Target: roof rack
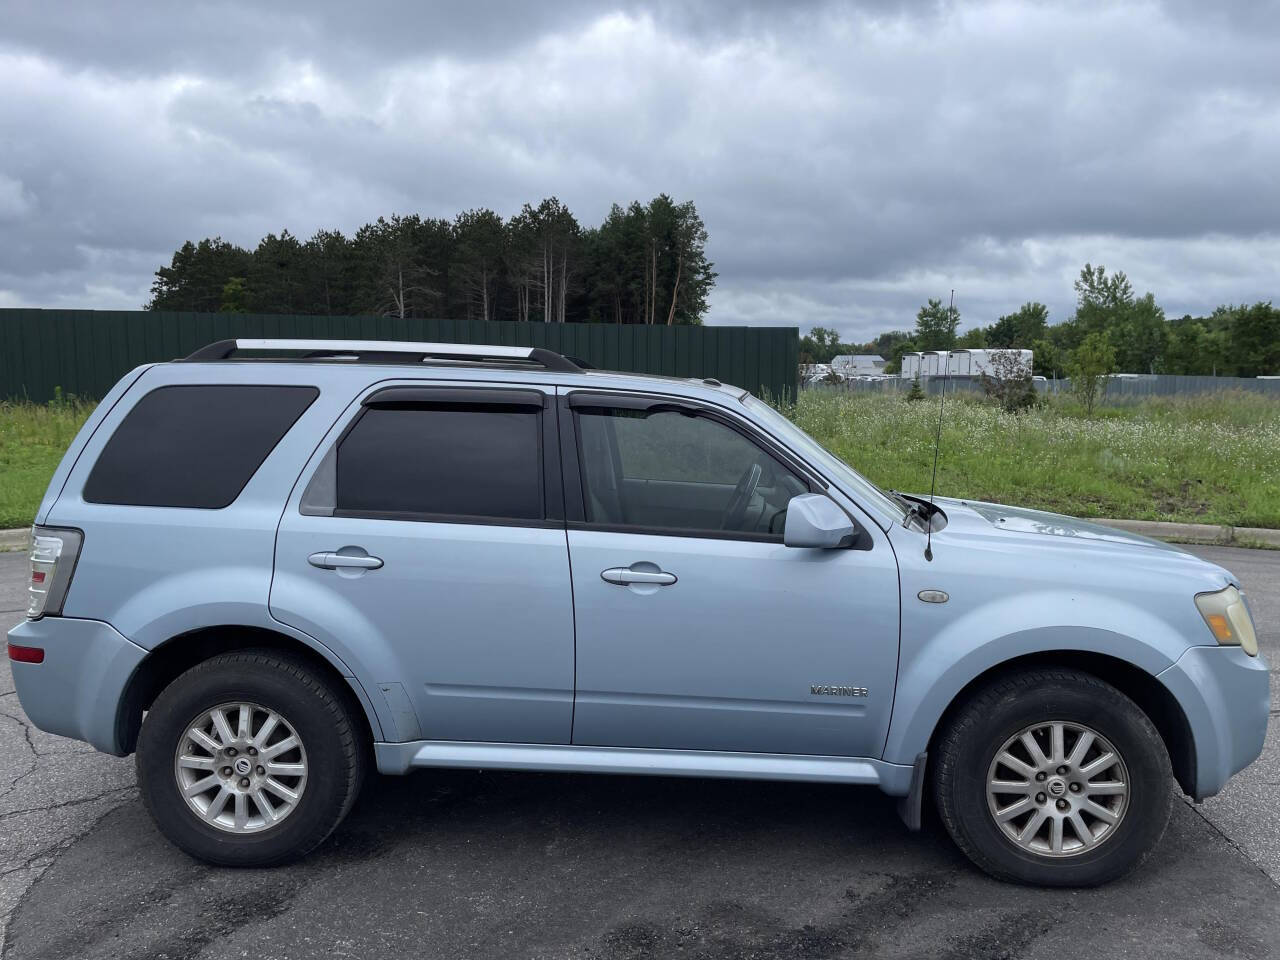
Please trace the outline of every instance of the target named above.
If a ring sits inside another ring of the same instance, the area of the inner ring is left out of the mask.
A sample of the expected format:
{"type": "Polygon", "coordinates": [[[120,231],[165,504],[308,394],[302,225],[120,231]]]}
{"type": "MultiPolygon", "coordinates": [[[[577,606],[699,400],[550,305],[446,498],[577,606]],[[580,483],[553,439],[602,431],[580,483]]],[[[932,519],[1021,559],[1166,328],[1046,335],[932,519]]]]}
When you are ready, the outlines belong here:
{"type": "Polygon", "coordinates": [[[288,353],[303,353],[303,360],[354,358],[357,362],[410,363],[432,360],[485,361],[512,361],[538,364],[550,371],[581,373],[585,366],[565,356],[545,348],[516,346],[367,340],[237,338],[218,341],[204,346],[183,359],[187,361],[210,361],[231,359],[241,351],[288,353]]]}

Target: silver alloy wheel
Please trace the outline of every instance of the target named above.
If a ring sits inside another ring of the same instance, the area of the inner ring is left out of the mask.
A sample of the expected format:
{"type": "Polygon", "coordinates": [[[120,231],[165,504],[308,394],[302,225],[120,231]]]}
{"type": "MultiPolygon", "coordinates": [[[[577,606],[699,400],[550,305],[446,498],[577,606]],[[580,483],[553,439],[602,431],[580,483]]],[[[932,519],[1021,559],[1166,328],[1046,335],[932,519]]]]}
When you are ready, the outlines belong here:
{"type": "Polygon", "coordinates": [[[1082,724],[1063,721],[1048,721],[1031,725],[1009,738],[995,754],[987,774],[988,809],[1003,834],[1022,850],[1041,856],[1057,858],[1071,857],[1092,850],[1113,836],[1127,811],[1131,785],[1127,768],[1118,750],[1096,731],[1082,724]]]}
{"type": "Polygon", "coordinates": [[[236,834],[254,833],[277,826],[298,806],[306,785],[308,769],[305,749],[293,726],[278,713],[255,703],[235,702],[220,704],[192,720],[175,751],[174,769],[179,791],[200,820],[214,827],[236,834]]]}

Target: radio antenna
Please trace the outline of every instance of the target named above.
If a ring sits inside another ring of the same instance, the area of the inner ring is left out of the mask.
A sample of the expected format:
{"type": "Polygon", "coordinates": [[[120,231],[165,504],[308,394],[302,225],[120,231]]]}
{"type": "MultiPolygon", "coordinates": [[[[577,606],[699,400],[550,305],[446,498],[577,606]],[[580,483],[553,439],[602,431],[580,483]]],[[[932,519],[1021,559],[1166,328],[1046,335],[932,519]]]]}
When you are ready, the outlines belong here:
{"type": "MultiPolygon", "coordinates": [[[[949,367],[950,349],[944,355],[944,375],[941,392],[938,422],[935,440],[935,450],[932,473],[929,503],[929,515],[926,520],[928,526],[926,547],[924,556],[927,561],[932,561],[931,538],[933,524],[937,469],[944,409],[946,390],[949,379],[949,367]]],[[[952,288],[947,318],[949,325],[954,313],[954,290],[952,288]]]]}

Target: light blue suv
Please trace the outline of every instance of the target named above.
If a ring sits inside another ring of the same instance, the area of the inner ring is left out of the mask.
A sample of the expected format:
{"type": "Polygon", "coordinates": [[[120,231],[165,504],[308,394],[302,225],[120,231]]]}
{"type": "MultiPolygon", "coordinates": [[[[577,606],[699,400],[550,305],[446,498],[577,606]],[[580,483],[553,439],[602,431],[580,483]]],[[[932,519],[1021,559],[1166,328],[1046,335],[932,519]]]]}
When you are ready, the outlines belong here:
{"type": "Polygon", "coordinates": [[[52,480],[33,527],[29,619],[9,632],[9,654],[22,707],[39,727],[136,760],[142,796],[161,830],[190,855],[221,865],[276,865],[315,849],[348,813],[370,763],[385,774],[432,766],[869,783],[898,798],[906,825],[918,828],[927,794],[961,850],[1001,879],[1056,885],[1100,884],[1136,866],[1158,841],[1172,809],[1171,779],[1196,800],[1213,794],[1261,752],[1268,715],[1268,675],[1238,581],[1183,550],[1062,516],[961,500],[928,501],[881,491],[749,393],[722,384],[597,371],[540,348],[385,342],[241,341],[216,342],[182,361],[139,367],[117,384],[79,432],[52,480]]]}

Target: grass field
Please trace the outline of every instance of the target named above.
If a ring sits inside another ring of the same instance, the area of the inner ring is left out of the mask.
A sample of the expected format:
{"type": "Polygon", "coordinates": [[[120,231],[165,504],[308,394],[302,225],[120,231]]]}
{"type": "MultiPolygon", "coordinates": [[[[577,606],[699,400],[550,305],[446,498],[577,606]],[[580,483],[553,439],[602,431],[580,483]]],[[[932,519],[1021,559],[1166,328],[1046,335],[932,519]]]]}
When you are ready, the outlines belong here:
{"type": "Polygon", "coordinates": [[[46,405],[0,402],[0,529],[31,525],[36,510],[53,473],[80,426],[95,406],[91,403],[66,401],[46,405]]]}
{"type": "MultiPolygon", "coordinates": [[[[938,472],[938,494],[1042,508],[1075,516],[1168,520],[1280,528],[1280,401],[1245,393],[1227,393],[1194,397],[1150,399],[1133,405],[1096,409],[1091,419],[1071,402],[1058,402],[1020,414],[1007,414],[976,399],[947,399],[938,472]]],[[[879,485],[909,492],[928,492],[938,414],[937,398],[912,403],[894,396],[807,391],[789,412],[800,426],[879,485]]]]}
{"type": "MultiPolygon", "coordinates": [[[[1250,394],[1220,394],[1184,399],[1151,400],[1130,406],[1100,409],[1090,419],[1070,403],[1058,403],[1018,415],[1005,414],[976,400],[948,398],[938,479],[939,494],[1031,506],[1079,516],[1172,520],[1280,528],[1280,402],[1250,394]]],[[[938,407],[936,400],[911,403],[897,397],[806,391],[788,413],[808,432],[879,485],[911,492],[928,491],[938,407]]],[[[29,525],[53,470],[93,405],[73,401],[47,405],[0,403],[0,528],[29,525]]]]}

